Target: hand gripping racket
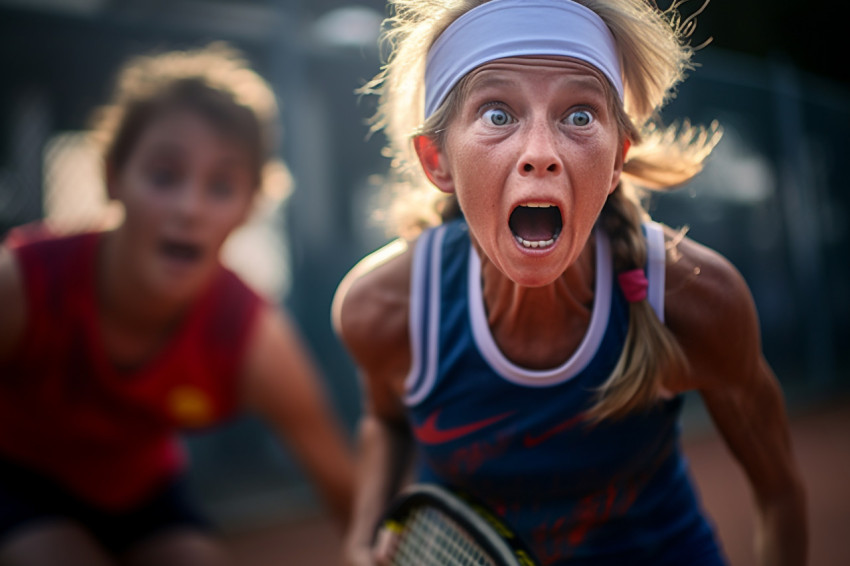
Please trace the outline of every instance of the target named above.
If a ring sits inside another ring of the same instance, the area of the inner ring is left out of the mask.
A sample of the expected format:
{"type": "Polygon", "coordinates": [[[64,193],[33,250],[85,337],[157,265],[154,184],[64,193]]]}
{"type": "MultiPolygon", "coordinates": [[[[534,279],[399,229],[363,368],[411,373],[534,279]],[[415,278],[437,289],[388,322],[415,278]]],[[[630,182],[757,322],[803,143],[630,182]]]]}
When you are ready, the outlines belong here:
{"type": "Polygon", "coordinates": [[[393,566],[537,566],[538,562],[532,556],[530,552],[509,527],[484,506],[466,496],[432,484],[414,484],[403,491],[391,505],[380,526],[394,533],[389,555],[389,564],[393,566]]]}

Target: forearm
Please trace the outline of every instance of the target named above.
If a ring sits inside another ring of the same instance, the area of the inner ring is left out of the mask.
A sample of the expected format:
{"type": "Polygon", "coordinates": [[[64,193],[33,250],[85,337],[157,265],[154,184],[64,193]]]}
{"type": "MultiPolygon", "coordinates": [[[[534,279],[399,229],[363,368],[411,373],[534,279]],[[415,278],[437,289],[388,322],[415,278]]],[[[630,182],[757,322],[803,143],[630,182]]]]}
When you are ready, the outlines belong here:
{"type": "Polygon", "coordinates": [[[311,470],[315,485],[319,491],[323,502],[333,517],[341,532],[345,532],[349,527],[352,513],[354,484],[354,472],[353,457],[350,453],[349,448],[340,444],[332,450],[328,449],[332,456],[325,458],[326,464],[320,469],[311,470]]]}
{"type": "Polygon", "coordinates": [[[365,552],[371,545],[377,524],[387,504],[397,491],[409,467],[411,445],[409,437],[403,431],[389,425],[374,416],[368,415],[362,419],[358,429],[358,452],[357,481],[351,525],[346,537],[345,546],[346,554],[350,556],[365,552]]]}
{"type": "Polygon", "coordinates": [[[701,391],[704,401],[732,453],[744,469],[755,498],[757,514],[755,549],[758,564],[762,566],[801,566],[806,564],[808,538],[806,504],[803,484],[793,451],[791,437],[781,389],[767,363],[760,357],[754,370],[740,374],[735,380],[727,380],[724,386],[701,391]]]}
{"type": "Polygon", "coordinates": [[[805,495],[801,484],[796,482],[794,488],[790,489],[780,497],[776,497],[768,501],[760,502],[758,506],[758,522],[756,536],[756,549],[757,563],[761,566],[802,566],[807,564],[808,542],[808,525],[805,495]]]}

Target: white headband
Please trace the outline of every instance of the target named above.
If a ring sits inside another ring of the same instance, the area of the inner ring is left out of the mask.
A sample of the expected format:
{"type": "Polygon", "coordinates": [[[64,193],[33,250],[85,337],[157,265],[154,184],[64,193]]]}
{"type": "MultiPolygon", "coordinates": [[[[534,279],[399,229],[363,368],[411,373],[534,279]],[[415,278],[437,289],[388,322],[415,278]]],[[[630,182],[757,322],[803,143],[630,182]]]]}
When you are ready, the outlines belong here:
{"type": "Polygon", "coordinates": [[[461,78],[480,65],[497,59],[515,56],[548,55],[572,57],[590,64],[606,75],[622,100],[623,87],[616,44],[610,30],[595,12],[570,0],[492,0],[467,12],[452,23],[433,44],[427,56],[425,76],[425,118],[430,117],[461,78]]]}

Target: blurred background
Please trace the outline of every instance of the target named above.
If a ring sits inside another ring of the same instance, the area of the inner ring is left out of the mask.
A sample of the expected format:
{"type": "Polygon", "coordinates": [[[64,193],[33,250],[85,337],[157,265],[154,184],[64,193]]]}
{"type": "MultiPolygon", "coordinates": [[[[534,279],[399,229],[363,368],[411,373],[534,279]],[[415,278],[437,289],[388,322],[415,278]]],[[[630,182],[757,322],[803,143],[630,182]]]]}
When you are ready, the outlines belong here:
{"type": "MultiPolygon", "coordinates": [[[[97,156],[83,135],[92,111],[110,95],[114,72],[129,55],[226,41],[241,49],[279,94],[283,135],[281,153],[295,178],[295,190],[283,208],[266,211],[234,239],[227,253],[236,270],[292,310],[326,377],[328,391],[350,431],[360,411],[358,384],[353,367],[330,329],[329,307],[337,282],[358,259],[387,241],[387,235],[370,219],[381,190],[379,175],[386,170],[382,135],[369,136],[367,122],[376,101],[354,93],[381,65],[376,38],[385,9],[383,0],[19,0],[0,0],[0,235],[25,222],[46,218],[66,229],[86,229],[105,208],[97,156]]],[[[847,176],[841,168],[850,153],[850,67],[838,17],[823,4],[806,8],[789,0],[743,2],[714,2],[700,17],[693,44],[713,41],[696,55],[698,66],[663,113],[666,121],[688,118],[696,124],[719,120],[726,132],[703,174],[678,192],[653,200],[652,215],[671,226],[689,226],[691,236],[725,254],[748,280],[760,312],[765,352],[781,380],[795,426],[795,439],[818,518],[813,565],[850,564],[850,544],[839,534],[850,526],[850,418],[850,371],[850,199],[847,176]]],[[[290,560],[297,547],[323,540],[326,551],[336,543],[298,467],[259,422],[245,417],[222,430],[188,438],[194,464],[191,482],[210,512],[233,537],[234,545],[257,560],[290,560]]],[[[699,483],[728,545],[749,545],[735,521],[749,520],[748,495],[739,472],[719,446],[697,399],[689,399],[683,425],[699,483]]]]}

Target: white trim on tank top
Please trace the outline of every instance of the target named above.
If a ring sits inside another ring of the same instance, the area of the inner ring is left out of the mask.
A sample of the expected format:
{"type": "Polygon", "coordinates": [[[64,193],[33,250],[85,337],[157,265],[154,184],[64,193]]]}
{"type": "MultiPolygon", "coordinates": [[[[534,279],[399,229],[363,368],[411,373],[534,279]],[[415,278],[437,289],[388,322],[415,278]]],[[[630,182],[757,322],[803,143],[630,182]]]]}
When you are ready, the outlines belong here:
{"type": "Polygon", "coordinates": [[[507,380],[522,385],[544,387],[564,382],[581,372],[594,357],[603,339],[608,322],[611,304],[612,276],[612,265],[608,237],[599,229],[596,233],[596,275],[593,310],[587,330],[580,344],[571,357],[558,367],[545,370],[531,370],[512,363],[500,350],[493,337],[487,322],[480,280],[481,263],[478,255],[470,245],[469,275],[468,279],[469,303],[469,315],[475,342],[482,356],[495,372],[507,380]]]}
{"type": "MultiPolygon", "coordinates": [[[[487,324],[481,285],[472,285],[473,281],[480,282],[480,259],[471,244],[468,272],[469,315],[476,345],[485,360],[497,374],[510,381],[525,385],[542,387],[560,383],[578,374],[590,362],[597,351],[607,326],[611,303],[612,265],[608,237],[599,230],[596,238],[597,272],[593,312],[587,332],[576,352],[561,366],[548,370],[529,370],[510,362],[498,348],[487,324]]],[[[446,228],[445,224],[419,238],[414,253],[410,301],[409,324],[411,355],[411,367],[405,382],[407,393],[404,401],[411,406],[421,402],[430,391],[436,378],[436,369],[438,364],[439,324],[441,247],[446,228]],[[430,280],[429,297],[429,312],[424,314],[424,275],[427,271],[430,280]],[[428,332],[427,351],[423,354],[420,348],[424,332],[428,332]],[[427,239],[432,240],[430,248],[426,244],[427,239]],[[424,315],[428,320],[423,326],[424,315]],[[423,377],[417,381],[417,377],[424,373],[423,377]]],[[[648,254],[647,278],[649,283],[648,299],[662,322],[664,318],[665,262],[664,236],[660,225],[654,222],[646,222],[648,254]]]]}
{"type": "Polygon", "coordinates": [[[662,324],[664,321],[664,301],[666,270],[666,254],[663,229],[659,223],[649,221],[643,224],[646,231],[648,262],[647,268],[648,290],[648,299],[662,324]]]}
{"type": "Polygon", "coordinates": [[[430,391],[436,378],[436,373],[438,362],[440,295],[442,244],[447,226],[444,224],[429,232],[424,232],[417,241],[413,261],[409,316],[409,325],[411,356],[411,367],[405,381],[406,403],[411,406],[421,401],[430,391]],[[428,304],[429,312],[424,314],[424,285],[425,273],[430,279],[428,304]],[[427,332],[427,351],[423,354],[420,347],[427,332]],[[432,241],[428,247],[426,238],[432,241]],[[427,321],[422,320],[427,316],[427,321]]]}

